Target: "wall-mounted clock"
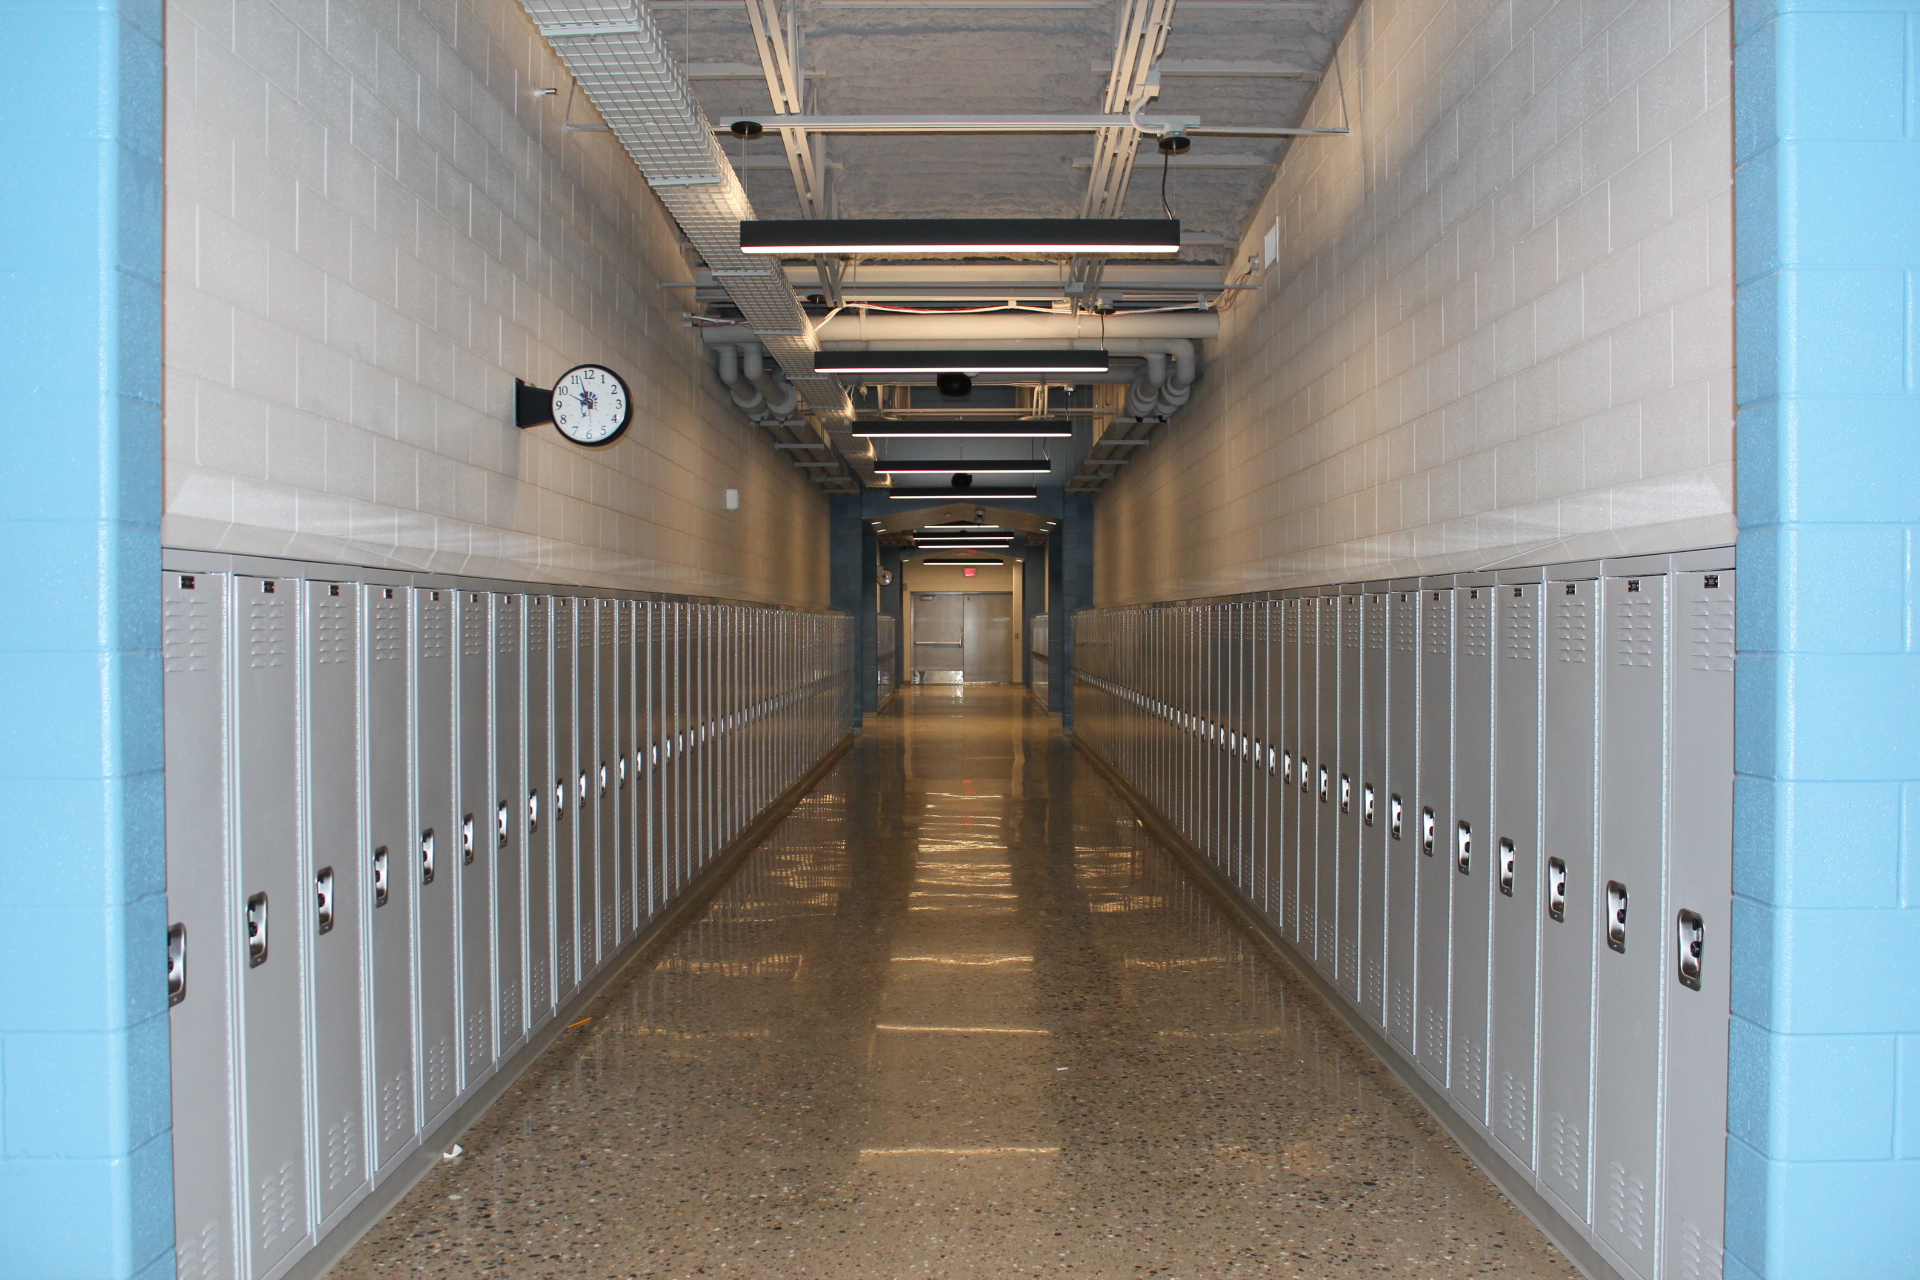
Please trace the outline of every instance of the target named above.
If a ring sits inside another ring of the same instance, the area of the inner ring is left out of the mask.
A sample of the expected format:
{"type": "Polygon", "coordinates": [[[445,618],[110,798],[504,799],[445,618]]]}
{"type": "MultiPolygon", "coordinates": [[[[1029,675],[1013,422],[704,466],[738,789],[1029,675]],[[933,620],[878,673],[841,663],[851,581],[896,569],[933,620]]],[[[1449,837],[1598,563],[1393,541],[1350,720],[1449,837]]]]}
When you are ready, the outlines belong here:
{"type": "Polygon", "coordinates": [[[607,445],[619,437],[631,422],[632,402],[628,386],[616,372],[601,365],[585,364],[569,370],[558,379],[550,391],[516,380],[516,421],[523,428],[552,422],[564,437],[577,444],[589,446],[607,445]]]}

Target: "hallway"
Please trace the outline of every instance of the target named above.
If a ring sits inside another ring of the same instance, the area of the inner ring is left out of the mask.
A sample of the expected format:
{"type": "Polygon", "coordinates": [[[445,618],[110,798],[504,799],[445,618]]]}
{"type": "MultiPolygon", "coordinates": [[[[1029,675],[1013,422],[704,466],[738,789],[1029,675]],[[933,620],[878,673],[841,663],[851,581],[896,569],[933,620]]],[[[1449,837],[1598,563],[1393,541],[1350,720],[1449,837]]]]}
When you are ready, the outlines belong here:
{"type": "Polygon", "coordinates": [[[461,1141],[463,1153],[426,1177],[331,1273],[343,1280],[395,1275],[535,1277],[1002,1277],[1010,1275],[1572,1277],[1578,1274],[1471,1164],[1306,984],[1273,959],[1142,828],[1122,801],[1020,689],[975,685],[907,688],[691,922],[640,959],[461,1141]]]}

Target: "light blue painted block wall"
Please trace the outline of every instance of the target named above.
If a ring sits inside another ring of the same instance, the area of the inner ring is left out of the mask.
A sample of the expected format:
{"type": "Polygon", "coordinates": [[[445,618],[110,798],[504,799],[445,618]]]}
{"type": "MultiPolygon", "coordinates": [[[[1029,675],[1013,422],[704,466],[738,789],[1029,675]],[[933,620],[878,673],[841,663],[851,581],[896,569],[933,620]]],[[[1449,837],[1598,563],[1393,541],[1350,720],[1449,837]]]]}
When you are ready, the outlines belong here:
{"type": "Polygon", "coordinates": [[[0,5],[0,320],[0,551],[7,587],[0,595],[0,964],[0,1279],[102,1280],[173,1275],[166,998],[159,625],[162,8],[158,0],[5,0],[0,5]]]}
{"type": "Polygon", "coordinates": [[[1909,1280],[1920,1275],[1920,612],[1920,402],[1914,309],[1920,302],[1920,4],[1913,0],[1751,0],[1735,10],[1736,207],[1741,593],[1727,1275],[1782,1280],[1909,1280]]]}

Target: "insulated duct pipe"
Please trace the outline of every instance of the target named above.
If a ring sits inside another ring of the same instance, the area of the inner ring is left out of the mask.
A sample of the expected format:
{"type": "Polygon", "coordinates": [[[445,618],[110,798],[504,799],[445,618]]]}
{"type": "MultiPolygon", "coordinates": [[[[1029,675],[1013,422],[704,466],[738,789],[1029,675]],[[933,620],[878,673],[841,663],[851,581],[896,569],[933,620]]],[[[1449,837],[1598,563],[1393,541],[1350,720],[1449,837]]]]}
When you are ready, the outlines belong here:
{"type": "Polygon", "coordinates": [[[762,407],[765,398],[757,388],[742,380],[740,372],[740,346],[733,344],[723,344],[715,347],[716,371],[720,379],[727,388],[736,406],[748,412],[750,416],[762,407]]]}
{"type": "Polygon", "coordinates": [[[797,407],[799,399],[797,391],[778,369],[768,372],[763,348],[755,344],[742,349],[745,374],[766,402],[768,415],[783,419],[789,417],[797,407]]]}

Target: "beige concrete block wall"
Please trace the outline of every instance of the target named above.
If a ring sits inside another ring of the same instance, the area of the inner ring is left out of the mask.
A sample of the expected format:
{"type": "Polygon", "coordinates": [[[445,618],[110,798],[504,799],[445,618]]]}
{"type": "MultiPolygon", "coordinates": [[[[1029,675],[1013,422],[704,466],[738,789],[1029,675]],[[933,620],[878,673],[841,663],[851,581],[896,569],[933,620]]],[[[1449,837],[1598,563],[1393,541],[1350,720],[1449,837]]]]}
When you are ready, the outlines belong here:
{"type": "MultiPolygon", "coordinates": [[[[1242,295],[1224,317],[1223,337],[1206,344],[1195,401],[1156,436],[1097,503],[1097,598],[1109,604],[1688,548],[1732,541],[1731,133],[1728,8],[1715,0],[1365,0],[1339,52],[1352,135],[1296,140],[1240,246],[1241,262],[1258,253],[1260,293],[1242,295]]],[[[1316,126],[1342,123],[1341,80],[1329,78],[1309,114],[1316,126]]]]}
{"type": "MultiPolygon", "coordinates": [[[[610,134],[562,131],[569,79],[514,0],[171,0],[167,17],[166,542],[169,546],[823,606],[827,598],[827,501],[731,407],[681,316],[690,294],[658,285],[690,278],[670,221],[610,134]],[[522,432],[511,424],[514,377],[541,384],[587,360],[617,368],[635,392],[635,421],[621,441],[597,451],[565,443],[550,426],[522,432]],[[725,489],[741,490],[740,510],[724,511],[725,489]]],[[[597,122],[583,96],[573,102],[573,123],[597,122]]]]}

